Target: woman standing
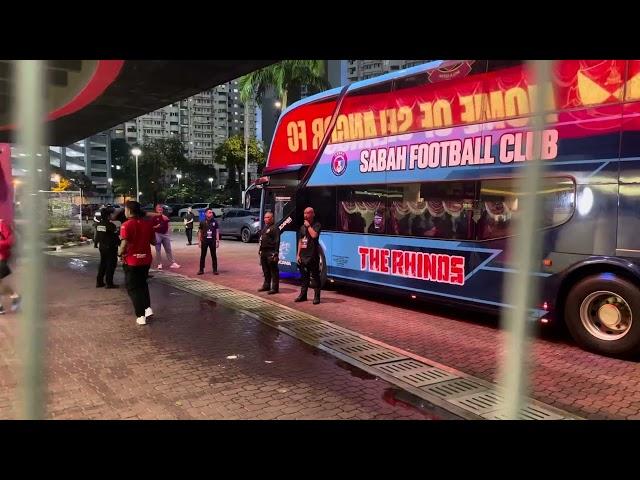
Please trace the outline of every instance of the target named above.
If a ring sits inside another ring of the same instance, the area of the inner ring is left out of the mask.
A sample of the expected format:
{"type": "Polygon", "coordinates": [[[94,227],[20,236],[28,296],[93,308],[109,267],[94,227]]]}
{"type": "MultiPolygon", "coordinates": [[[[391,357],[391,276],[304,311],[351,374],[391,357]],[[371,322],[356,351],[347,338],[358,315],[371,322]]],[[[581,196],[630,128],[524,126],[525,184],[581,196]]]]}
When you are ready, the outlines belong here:
{"type": "Polygon", "coordinates": [[[125,206],[125,214],[127,221],[123,223],[120,230],[121,244],[117,253],[122,258],[127,290],[133,304],[136,316],[136,324],[145,326],[147,318],[154,314],[150,306],[150,298],[147,280],[148,273],[152,260],[150,245],[156,245],[155,235],[151,223],[143,219],[145,215],[139,203],[135,201],[128,201],[125,206]]]}

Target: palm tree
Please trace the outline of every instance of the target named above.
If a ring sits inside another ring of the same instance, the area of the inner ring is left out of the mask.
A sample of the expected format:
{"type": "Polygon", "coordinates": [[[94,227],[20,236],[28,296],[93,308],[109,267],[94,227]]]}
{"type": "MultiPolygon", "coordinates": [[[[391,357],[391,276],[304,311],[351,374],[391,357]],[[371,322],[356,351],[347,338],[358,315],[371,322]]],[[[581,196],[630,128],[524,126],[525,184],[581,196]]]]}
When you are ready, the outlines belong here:
{"type": "Polygon", "coordinates": [[[325,77],[325,68],[323,60],[283,60],[283,61],[253,72],[241,78],[240,83],[240,99],[244,104],[254,98],[258,103],[262,100],[268,87],[272,87],[281,103],[281,110],[286,109],[289,93],[292,89],[306,86],[310,92],[318,92],[328,87],[328,83],[325,77]]]}

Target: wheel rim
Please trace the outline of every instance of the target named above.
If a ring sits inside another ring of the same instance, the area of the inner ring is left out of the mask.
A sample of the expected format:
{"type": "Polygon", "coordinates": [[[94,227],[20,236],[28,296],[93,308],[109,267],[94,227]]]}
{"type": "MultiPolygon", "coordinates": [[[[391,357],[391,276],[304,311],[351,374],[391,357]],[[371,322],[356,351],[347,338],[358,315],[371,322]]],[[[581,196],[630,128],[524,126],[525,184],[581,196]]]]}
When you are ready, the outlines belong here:
{"type": "Polygon", "coordinates": [[[241,233],[241,237],[244,243],[248,242],[249,238],[249,234],[248,230],[244,229],[243,229],[241,233]]]}
{"type": "Polygon", "coordinates": [[[593,336],[601,340],[610,341],[618,340],[625,336],[630,330],[633,320],[632,311],[626,300],[618,294],[608,291],[598,291],[590,294],[583,300],[580,309],[580,317],[583,325],[588,332],[593,336]]]}

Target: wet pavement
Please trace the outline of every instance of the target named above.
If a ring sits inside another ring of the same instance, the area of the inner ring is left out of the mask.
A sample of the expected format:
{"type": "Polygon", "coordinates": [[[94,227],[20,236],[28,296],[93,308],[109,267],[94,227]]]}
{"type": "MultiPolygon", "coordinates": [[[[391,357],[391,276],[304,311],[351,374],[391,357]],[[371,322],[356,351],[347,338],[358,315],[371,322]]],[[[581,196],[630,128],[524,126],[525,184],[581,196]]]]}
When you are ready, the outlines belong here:
{"type": "MultiPolygon", "coordinates": [[[[83,247],[64,256],[47,258],[47,418],[60,419],[437,419],[454,417],[387,383],[248,316],[199,297],[156,282],[150,281],[152,305],[156,314],[154,321],[145,327],[136,326],[132,306],[124,290],[95,289],[95,266],[83,255],[94,255],[93,248],[83,247]]],[[[0,316],[0,419],[15,418],[17,367],[15,344],[19,315],[0,316]]],[[[123,275],[119,269],[115,282],[123,284],[123,275]]]]}
{"type": "MultiPolygon", "coordinates": [[[[316,316],[322,319],[490,382],[495,382],[502,353],[503,337],[497,317],[450,307],[446,308],[388,295],[376,294],[350,287],[341,287],[334,291],[322,291],[323,300],[320,305],[292,302],[300,289],[295,282],[281,281],[281,295],[268,295],[256,292],[262,281],[256,243],[244,244],[235,240],[224,239],[218,252],[220,275],[215,277],[208,273],[198,278],[251,293],[316,316]]],[[[585,418],[596,419],[640,419],[640,360],[620,360],[586,352],[575,345],[565,332],[545,329],[531,342],[530,371],[531,375],[530,396],[537,400],[585,418]]],[[[173,234],[174,255],[183,267],[176,272],[194,277],[198,268],[199,250],[197,246],[186,247],[184,234],[173,234]]]]}

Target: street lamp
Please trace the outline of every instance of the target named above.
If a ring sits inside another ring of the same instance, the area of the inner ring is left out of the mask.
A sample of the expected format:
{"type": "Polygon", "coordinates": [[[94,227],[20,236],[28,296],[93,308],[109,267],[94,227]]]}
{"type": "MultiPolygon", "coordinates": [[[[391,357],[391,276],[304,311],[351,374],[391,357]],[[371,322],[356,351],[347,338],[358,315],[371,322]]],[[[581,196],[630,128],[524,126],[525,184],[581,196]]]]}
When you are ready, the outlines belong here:
{"type": "Polygon", "coordinates": [[[208,179],[210,183],[210,188],[212,192],[212,185],[213,179],[214,178],[210,177],[208,179]]]}
{"type": "Polygon", "coordinates": [[[180,184],[180,179],[182,178],[182,174],[178,173],[176,176],[178,180],[178,188],[180,184]]]}
{"type": "Polygon", "coordinates": [[[113,180],[113,178],[109,177],[107,180],[109,184],[109,189],[110,187],[112,202],[114,199],[112,186],[113,180]]]}
{"type": "Polygon", "coordinates": [[[139,186],[138,165],[138,158],[141,154],[142,152],[140,148],[136,147],[131,150],[131,153],[135,156],[136,168],[136,190],[138,193],[136,200],[139,201],[139,200],[141,193],[139,190],[139,186]]]}
{"type": "Polygon", "coordinates": [[[279,101],[275,101],[277,102],[274,102],[274,106],[278,109],[280,109],[282,105],[283,104],[279,101]]]}

